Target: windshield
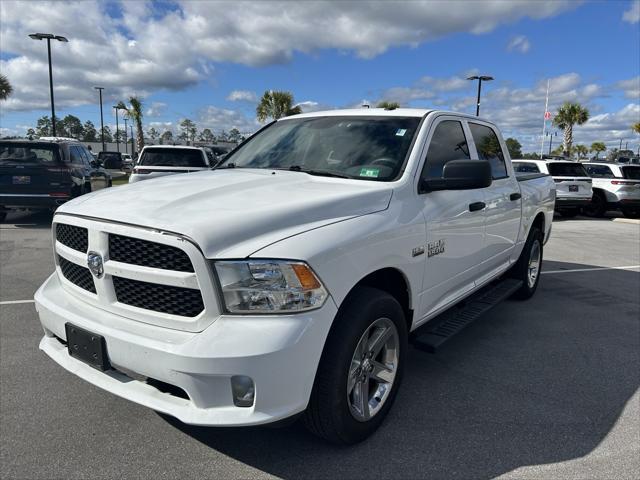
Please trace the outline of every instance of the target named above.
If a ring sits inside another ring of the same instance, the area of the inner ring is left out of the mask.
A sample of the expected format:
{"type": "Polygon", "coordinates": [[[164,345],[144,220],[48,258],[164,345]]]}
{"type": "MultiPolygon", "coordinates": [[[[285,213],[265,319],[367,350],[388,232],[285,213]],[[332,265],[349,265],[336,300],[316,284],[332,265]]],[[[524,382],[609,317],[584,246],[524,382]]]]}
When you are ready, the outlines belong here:
{"type": "Polygon", "coordinates": [[[201,151],[196,149],[178,148],[149,148],[144,150],[138,164],[142,166],[160,166],[183,167],[206,167],[206,165],[201,151]]]}
{"type": "Polygon", "coordinates": [[[257,134],[231,154],[225,158],[221,166],[269,169],[288,169],[319,174],[327,174],[365,180],[390,181],[396,178],[401,171],[420,121],[419,117],[392,117],[336,116],[334,117],[320,117],[286,120],[274,123],[257,134]]]}
{"type": "Polygon", "coordinates": [[[553,176],[564,176],[585,177],[589,176],[586,171],[583,165],[578,163],[572,163],[558,162],[554,163],[550,162],[548,164],[549,173],[553,176]]]}
{"type": "Polygon", "coordinates": [[[625,167],[621,167],[621,169],[623,173],[623,177],[627,179],[640,180],[640,166],[623,166],[625,167]]]}
{"type": "Polygon", "coordinates": [[[58,162],[57,146],[53,145],[28,145],[17,143],[3,143],[0,143],[0,165],[51,165],[58,162]]]}

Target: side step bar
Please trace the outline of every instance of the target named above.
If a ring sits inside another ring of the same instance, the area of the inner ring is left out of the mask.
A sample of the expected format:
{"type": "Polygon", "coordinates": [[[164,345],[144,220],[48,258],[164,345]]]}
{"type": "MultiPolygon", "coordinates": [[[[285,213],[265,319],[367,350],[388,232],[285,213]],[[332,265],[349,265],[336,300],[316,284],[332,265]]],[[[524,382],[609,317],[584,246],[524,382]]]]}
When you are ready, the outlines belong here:
{"type": "Polygon", "coordinates": [[[464,300],[461,304],[453,307],[427,323],[423,333],[418,328],[418,334],[410,340],[415,347],[428,352],[433,353],[445,342],[475,320],[479,318],[493,307],[509,297],[522,286],[522,280],[506,279],[486,287],[464,300]]]}

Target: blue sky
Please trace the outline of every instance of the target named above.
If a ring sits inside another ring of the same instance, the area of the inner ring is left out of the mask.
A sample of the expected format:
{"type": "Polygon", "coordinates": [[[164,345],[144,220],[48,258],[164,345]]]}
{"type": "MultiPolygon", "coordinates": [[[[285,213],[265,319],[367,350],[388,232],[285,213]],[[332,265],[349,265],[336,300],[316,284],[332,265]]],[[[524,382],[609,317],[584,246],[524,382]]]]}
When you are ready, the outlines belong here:
{"type": "MultiPolygon", "coordinates": [[[[476,1],[385,3],[275,3],[245,4],[166,2],[152,4],[143,2],[69,3],[55,5],[57,12],[51,16],[51,5],[41,2],[2,2],[0,67],[17,88],[12,99],[1,104],[0,127],[3,134],[21,134],[41,116],[49,114],[45,46],[25,36],[33,31],[49,31],[68,36],[71,43],[53,45],[57,116],[72,115],[100,124],[93,84],[105,84],[106,106],[135,93],[141,96],[147,108],[145,126],[173,130],[185,116],[215,131],[237,127],[246,132],[256,129],[255,101],[266,89],[290,90],[305,110],[346,107],[385,99],[398,101],[404,106],[433,107],[472,112],[475,108],[475,83],[459,81],[470,73],[491,74],[496,80],[483,86],[482,112],[502,127],[505,134],[515,136],[530,150],[538,147],[547,78],[552,80],[551,111],[566,99],[587,105],[593,117],[587,125],[575,129],[576,142],[589,144],[597,139],[616,146],[621,138],[637,150],[639,139],[627,127],[640,120],[640,3],[636,1],[554,2],[526,1],[487,3],[476,1]]],[[[108,107],[104,122],[115,123],[108,107]]]]}

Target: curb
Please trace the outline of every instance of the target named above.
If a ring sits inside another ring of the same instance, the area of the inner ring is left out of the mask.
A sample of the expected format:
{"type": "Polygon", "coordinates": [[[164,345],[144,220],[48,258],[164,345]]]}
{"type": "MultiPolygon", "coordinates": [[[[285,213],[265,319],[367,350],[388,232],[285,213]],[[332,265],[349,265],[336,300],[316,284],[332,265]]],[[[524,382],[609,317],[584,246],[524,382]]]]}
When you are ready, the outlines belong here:
{"type": "Polygon", "coordinates": [[[619,223],[626,223],[631,224],[640,225],[640,219],[620,218],[615,218],[611,220],[619,223]]]}

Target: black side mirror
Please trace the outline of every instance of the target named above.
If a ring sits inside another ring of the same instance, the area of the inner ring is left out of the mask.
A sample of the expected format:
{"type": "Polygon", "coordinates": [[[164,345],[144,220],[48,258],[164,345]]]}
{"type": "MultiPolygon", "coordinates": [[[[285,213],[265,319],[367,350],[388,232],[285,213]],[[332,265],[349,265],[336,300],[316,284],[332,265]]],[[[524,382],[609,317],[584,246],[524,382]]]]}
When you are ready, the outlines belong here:
{"type": "Polygon", "coordinates": [[[442,178],[430,178],[422,179],[420,183],[420,193],[441,190],[461,190],[485,188],[491,185],[492,181],[492,177],[491,166],[489,162],[484,160],[453,160],[444,165],[442,178]]]}
{"type": "Polygon", "coordinates": [[[94,168],[99,168],[100,166],[100,165],[99,161],[95,160],[94,160],[90,162],[91,167],[94,168]]]}

